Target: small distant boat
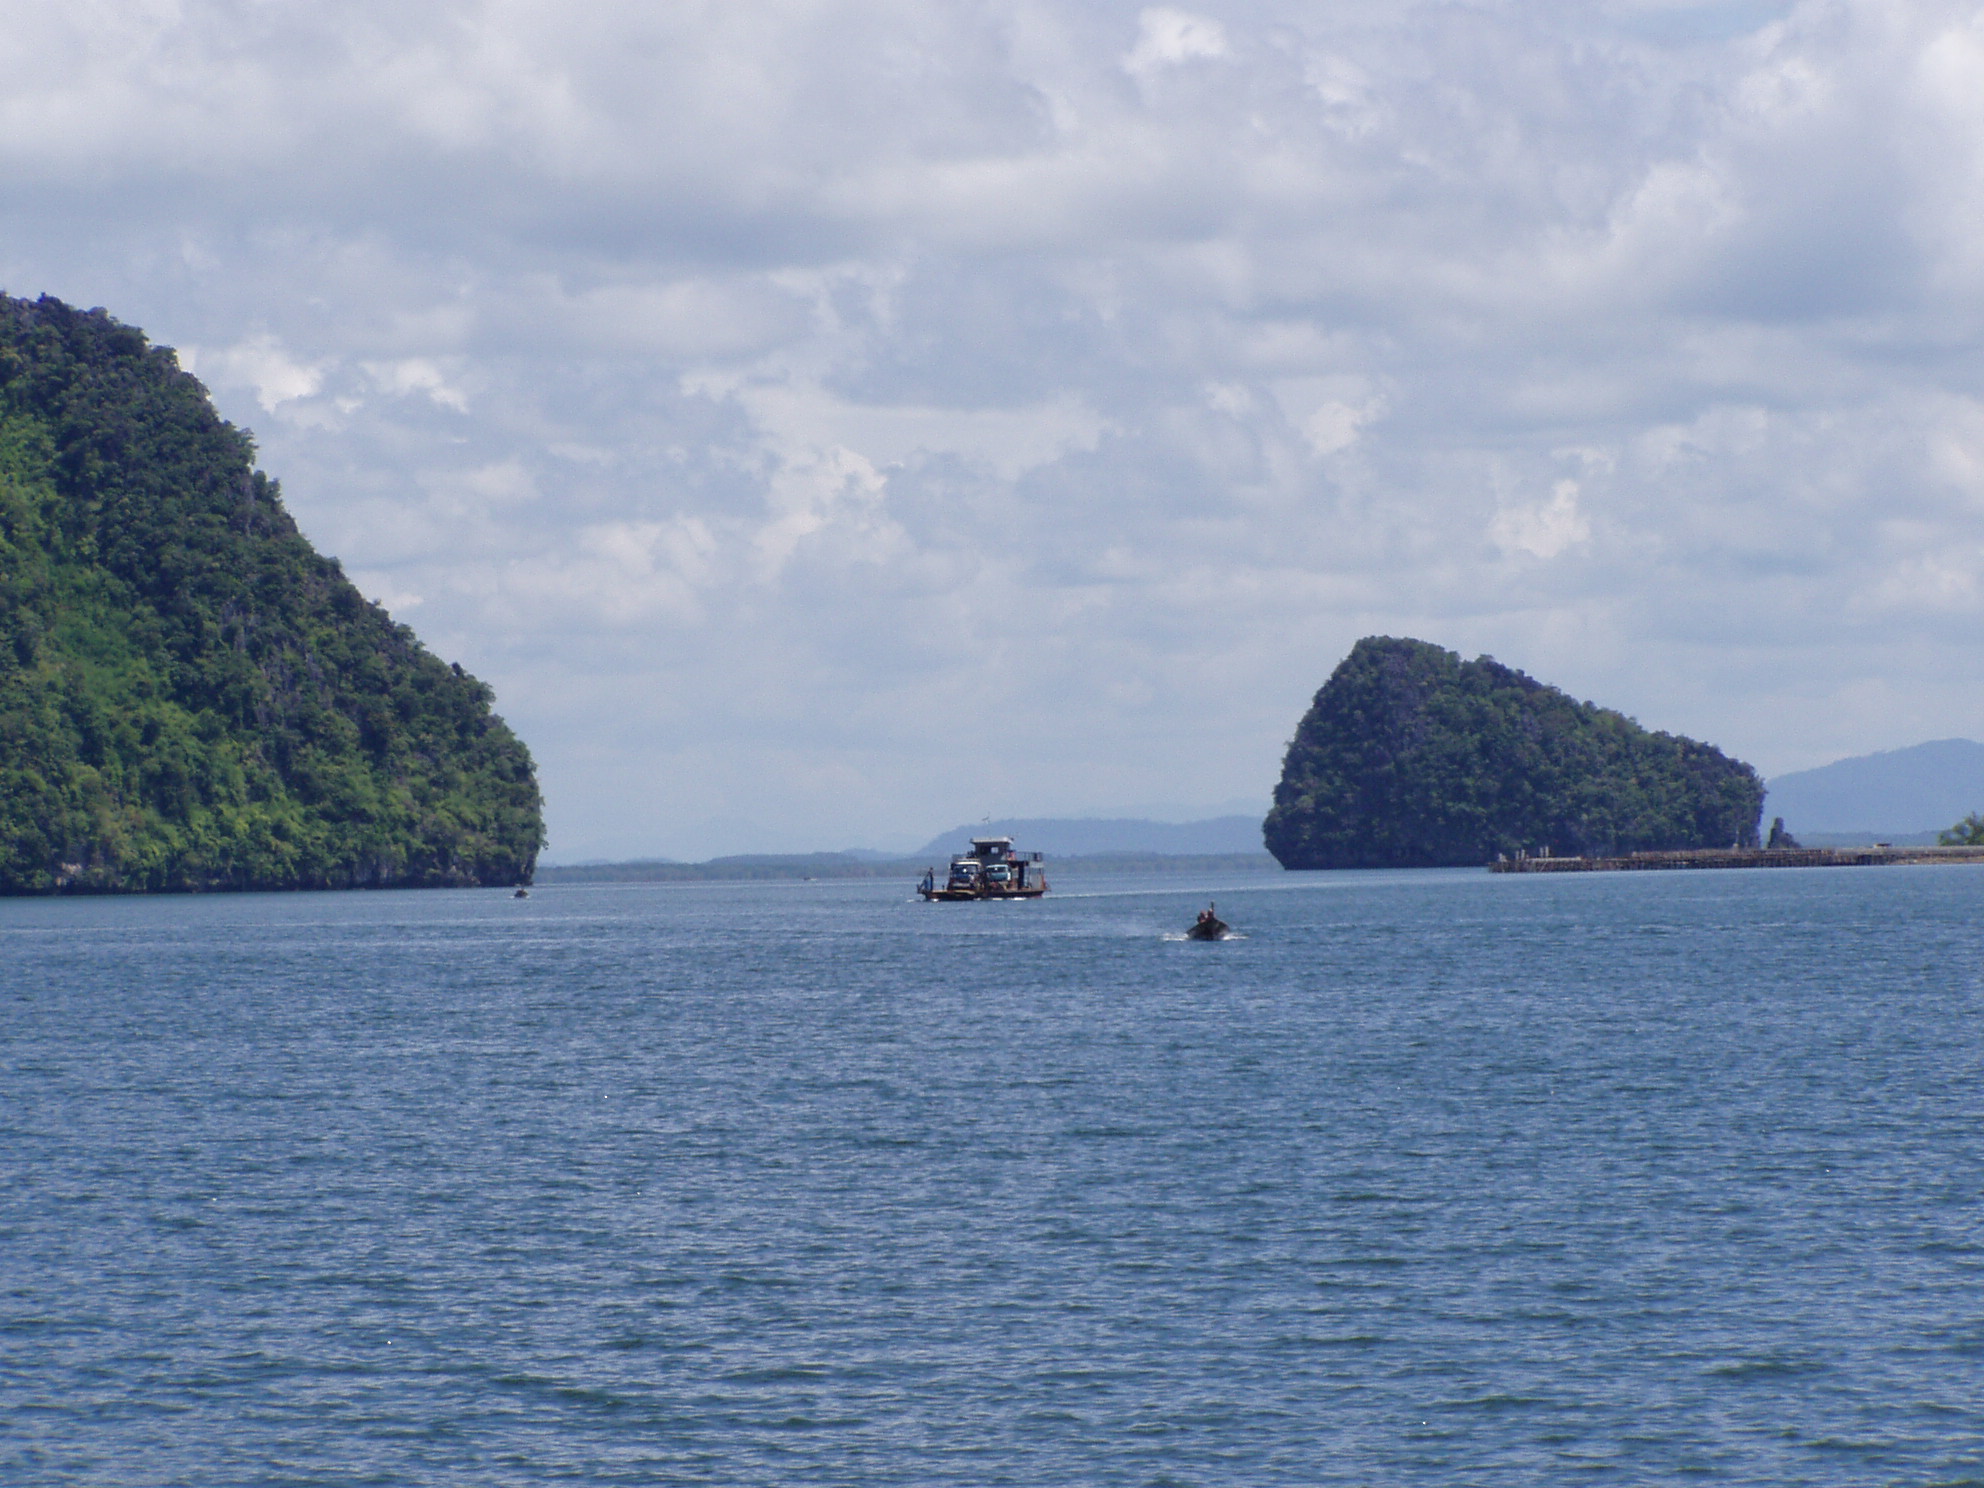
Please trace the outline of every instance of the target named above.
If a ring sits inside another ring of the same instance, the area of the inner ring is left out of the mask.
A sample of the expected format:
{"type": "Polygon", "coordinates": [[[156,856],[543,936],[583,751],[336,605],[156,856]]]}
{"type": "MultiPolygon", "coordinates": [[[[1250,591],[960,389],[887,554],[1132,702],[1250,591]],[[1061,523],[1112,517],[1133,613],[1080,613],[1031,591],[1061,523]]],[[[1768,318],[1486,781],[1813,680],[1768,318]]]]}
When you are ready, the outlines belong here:
{"type": "Polygon", "coordinates": [[[1015,852],[1011,837],[972,839],[970,851],[953,856],[946,879],[940,884],[933,869],[926,871],[916,890],[925,901],[948,901],[1039,898],[1048,890],[1040,853],[1015,852]]]}
{"type": "Polygon", "coordinates": [[[513,898],[520,899],[525,899],[529,897],[529,890],[527,887],[519,886],[514,891],[513,898]]]}
{"type": "Polygon", "coordinates": [[[1216,915],[1216,904],[1209,903],[1208,909],[1200,912],[1194,924],[1186,933],[1188,940],[1215,941],[1222,939],[1230,933],[1231,927],[1216,915]]]}

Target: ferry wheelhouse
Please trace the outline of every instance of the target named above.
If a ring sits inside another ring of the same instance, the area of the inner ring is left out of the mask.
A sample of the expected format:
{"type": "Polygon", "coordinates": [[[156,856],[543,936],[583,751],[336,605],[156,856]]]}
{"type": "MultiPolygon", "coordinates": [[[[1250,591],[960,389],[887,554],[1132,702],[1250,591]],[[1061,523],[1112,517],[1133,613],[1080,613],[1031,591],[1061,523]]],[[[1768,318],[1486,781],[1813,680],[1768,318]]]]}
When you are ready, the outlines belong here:
{"type": "Polygon", "coordinates": [[[1016,853],[1010,837],[973,839],[969,851],[952,857],[947,878],[940,882],[932,870],[927,870],[917,889],[926,901],[1032,898],[1043,896],[1048,887],[1042,866],[1042,853],[1016,853]]]}

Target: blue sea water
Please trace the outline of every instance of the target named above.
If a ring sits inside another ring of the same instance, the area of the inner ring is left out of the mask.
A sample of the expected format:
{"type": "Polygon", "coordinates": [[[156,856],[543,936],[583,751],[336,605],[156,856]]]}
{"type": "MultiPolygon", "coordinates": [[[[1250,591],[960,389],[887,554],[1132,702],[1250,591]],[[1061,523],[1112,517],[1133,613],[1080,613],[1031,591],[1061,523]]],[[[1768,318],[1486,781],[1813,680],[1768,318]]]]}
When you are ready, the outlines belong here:
{"type": "Polygon", "coordinates": [[[450,892],[0,902],[0,1482],[44,1484],[1461,1485],[1984,1483],[1984,869],[1887,869],[1522,877],[1457,872],[1067,880],[1042,904],[922,905],[900,884],[673,885],[450,892]],[[1245,939],[1201,945],[1171,939],[1211,894],[1245,939]]]}

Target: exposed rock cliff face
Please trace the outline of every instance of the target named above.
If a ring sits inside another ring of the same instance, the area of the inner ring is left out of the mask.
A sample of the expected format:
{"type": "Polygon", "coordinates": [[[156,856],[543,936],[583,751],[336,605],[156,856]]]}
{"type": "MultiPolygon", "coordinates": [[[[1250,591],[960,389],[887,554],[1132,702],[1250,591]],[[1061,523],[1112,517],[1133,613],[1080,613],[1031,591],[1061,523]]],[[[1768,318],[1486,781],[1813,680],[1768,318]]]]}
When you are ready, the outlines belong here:
{"type": "Polygon", "coordinates": [[[1264,832],[1267,847],[1286,868],[1476,865],[1522,851],[1577,855],[1756,843],[1764,789],[1753,768],[1697,741],[1646,730],[1619,713],[1580,701],[1486,657],[1468,663],[1456,654],[1416,640],[1376,637],[1361,640],[1316,696],[1291,743],[1264,832]]]}
{"type": "Polygon", "coordinates": [[[0,893],[494,884],[529,879],[542,838],[540,800],[528,751],[491,710],[488,688],[433,656],[310,547],[282,506],[276,485],[254,468],[250,438],[218,418],[199,383],[164,349],[100,311],[0,297],[0,893]]]}

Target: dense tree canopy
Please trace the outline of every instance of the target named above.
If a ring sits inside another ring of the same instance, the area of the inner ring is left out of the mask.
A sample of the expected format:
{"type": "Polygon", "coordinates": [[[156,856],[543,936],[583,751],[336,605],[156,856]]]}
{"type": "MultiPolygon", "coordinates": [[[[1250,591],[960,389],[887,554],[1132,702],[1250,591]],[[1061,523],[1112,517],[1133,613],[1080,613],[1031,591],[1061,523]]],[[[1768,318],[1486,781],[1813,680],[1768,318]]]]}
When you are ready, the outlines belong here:
{"type": "Polygon", "coordinates": [[[0,297],[0,892],[183,890],[493,883],[529,879],[542,838],[540,800],[528,751],[491,710],[489,688],[431,655],[301,536],[243,433],[223,421],[172,353],[99,311],[0,297]]]}
{"type": "Polygon", "coordinates": [[[1984,846],[1984,813],[1971,813],[1938,836],[1938,844],[1946,846],[1984,846]]]}
{"type": "Polygon", "coordinates": [[[1523,850],[1569,856],[1756,843],[1765,787],[1752,768],[1703,743],[1645,729],[1619,713],[1585,703],[1485,657],[1468,663],[1455,653],[1416,640],[1375,637],[1360,641],[1316,696],[1288,750],[1263,835],[1270,851],[1289,868],[1477,865],[1523,850]]]}

